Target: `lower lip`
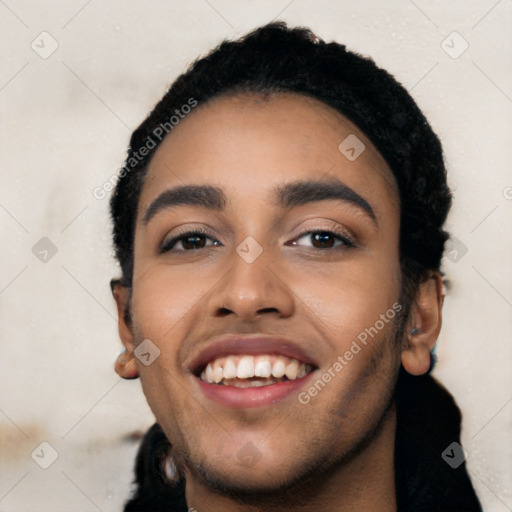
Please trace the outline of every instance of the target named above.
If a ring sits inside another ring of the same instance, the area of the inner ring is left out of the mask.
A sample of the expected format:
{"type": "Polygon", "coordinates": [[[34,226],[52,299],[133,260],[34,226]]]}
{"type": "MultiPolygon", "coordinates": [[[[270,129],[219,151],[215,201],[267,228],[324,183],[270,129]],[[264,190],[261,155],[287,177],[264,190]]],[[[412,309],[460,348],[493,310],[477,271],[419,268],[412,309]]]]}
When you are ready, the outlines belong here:
{"type": "Polygon", "coordinates": [[[224,406],[234,408],[244,408],[264,406],[274,403],[287,397],[306,383],[311,377],[314,372],[310,372],[309,374],[297,380],[281,382],[265,386],[246,388],[240,388],[232,386],[212,384],[206,382],[198,378],[199,387],[207,398],[224,406]]]}

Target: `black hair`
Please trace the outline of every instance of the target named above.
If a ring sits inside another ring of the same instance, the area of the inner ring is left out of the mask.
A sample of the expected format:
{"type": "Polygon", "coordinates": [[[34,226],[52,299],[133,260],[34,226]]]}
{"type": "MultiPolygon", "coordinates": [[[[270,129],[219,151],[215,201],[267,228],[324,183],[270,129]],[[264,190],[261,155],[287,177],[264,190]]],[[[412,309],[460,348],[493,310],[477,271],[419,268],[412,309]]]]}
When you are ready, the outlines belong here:
{"type": "Polygon", "coordinates": [[[206,56],[195,61],[186,72],[179,76],[143,122],[132,134],[126,160],[110,202],[116,256],[121,266],[123,283],[130,287],[132,282],[134,234],[138,204],[148,165],[162,140],[164,131],[169,133],[182,116],[172,114],[191,111],[190,105],[201,104],[221,95],[254,92],[264,93],[292,92],[316,99],[334,108],[355,123],[369,138],[390,166],[398,186],[400,206],[400,261],[402,272],[402,289],[406,307],[415,294],[417,286],[428,270],[439,270],[447,234],[442,228],[451,204],[451,195],[447,182],[441,144],[423,114],[405,88],[386,71],[377,67],[373,61],[348,50],[344,45],[334,42],[326,43],[306,28],[288,28],[284,22],[275,22],[259,28],[236,41],[224,41],[206,56]],[[146,148],[142,157],[139,153],[142,148],[146,148]]]}
{"type": "MultiPolygon", "coordinates": [[[[132,134],[125,163],[110,201],[115,251],[122,270],[122,284],[132,286],[134,233],[139,200],[149,162],[164,138],[191,108],[221,96],[249,93],[269,94],[291,92],[315,99],[333,108],[351,120],[370,139],[389,165],[398,186],[400,209],[400,262],[402,273],[402,302],[407,310],[420,282],[430,270],[439,271],[447,234],[443,227],[453,199],[448,186],[441,144],[421,111],[405,88],[390,74],[376,65],[373,60],[348,50],[344,45],[334,42],[326,43],[306,28],[288,28],[284,22],[275,22],[256,29],[238,40],[223,42],[206,56],[197,60],[177,78],[148,116],[132,134]]],[[[441,452],[449,443],[460,440],[461,415],[451,395],[430,375],[411,377],[401,367],[395,395],[397,407],[397,423],[395,456],[397,500],[399,511],[482,511],[463,463],[454,471],[441,459],[441,452]]],[[[186,510],[183,481],[173,484],[166,483],[161,470],[162,458],[171,445],[159,426],[155,425],[149,430],[140,447],[136,463],[136,490],[124,512],[186,510]]]]}

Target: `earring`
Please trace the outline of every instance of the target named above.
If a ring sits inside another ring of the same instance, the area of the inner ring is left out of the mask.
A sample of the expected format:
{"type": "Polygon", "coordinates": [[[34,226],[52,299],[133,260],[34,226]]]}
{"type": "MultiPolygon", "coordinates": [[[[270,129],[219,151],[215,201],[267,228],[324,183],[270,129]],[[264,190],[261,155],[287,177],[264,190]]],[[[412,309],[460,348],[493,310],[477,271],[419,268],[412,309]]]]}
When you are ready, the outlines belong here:
{"type": "Polygon", "coordinates": [[[419,331],[415,326],[410,332],[411,335],[417,334],[419,331]]]}
{"type": "Polygon", "coordinates": [[[115,370],[118,375],[125,379],[130,380],[138,378],[139,376],[136,366],[129,371],[128,370],[129,363],[133,356],[132,356],[124,349],[118,356],[115,363],[115,370]]]}
{"type": "Polygon", "coordinates": [[[179,481],[179,476],[175,461],[173,457],[170,454],[162,459],[161,467],[162,465],[162,473],[164,477],[167,481],[171,483],[175,483],[179,481]]]}

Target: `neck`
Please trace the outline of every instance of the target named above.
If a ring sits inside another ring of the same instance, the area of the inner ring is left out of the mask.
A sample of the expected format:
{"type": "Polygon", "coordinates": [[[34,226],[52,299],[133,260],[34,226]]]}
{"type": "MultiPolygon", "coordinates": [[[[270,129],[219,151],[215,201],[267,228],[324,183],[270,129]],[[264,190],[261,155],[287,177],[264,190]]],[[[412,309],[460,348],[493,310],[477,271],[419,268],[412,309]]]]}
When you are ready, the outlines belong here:
{"type": "Polygon", "coordinates": [[[285,488],[278,494],[270,495],[266,493],[257,496],[253,495],[250,499],[235,498],[228,493],[222,494],[209,488],[187,470],[186,487],[186,500],[190,510],[214,512],[300,512],[315,512],[328,510],[334,512],[373,512],[377,509],[381,512],[396,512],[396,504],[394,458],[396,423],[396,411],[394,403],[386,414],[373,438],[356,454],[347,461],[323,471],[319,471],[314,475],[293,488],[285,488]]]}

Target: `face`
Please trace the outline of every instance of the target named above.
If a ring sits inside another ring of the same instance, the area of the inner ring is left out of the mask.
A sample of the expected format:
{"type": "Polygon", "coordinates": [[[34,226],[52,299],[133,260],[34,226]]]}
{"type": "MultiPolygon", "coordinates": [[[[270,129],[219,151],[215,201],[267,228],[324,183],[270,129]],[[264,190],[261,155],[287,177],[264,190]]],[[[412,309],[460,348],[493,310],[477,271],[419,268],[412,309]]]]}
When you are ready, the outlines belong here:
{"type": "Polygon", "coordinates": [[[367,137],[340,113],[312,99],[292,94],[282,94],[264,98],[258,94],[223,97],[199,106],[172,131],[159,148],[150,164],[139,202],[134,247],[134,270],[131,303],[134,344],[151,353],[151,364],[137,363],[144,392],[157,420],[185,464],[186,472],[209,485],[240,490],[269,490],[305,476],[317,467],[330,468],[358,450],[373,436],[386,413],[400,362],[400,348],[395,340],[394,324],[400,310],[399,225],[398,193],[391,171],[367,137]]]}

